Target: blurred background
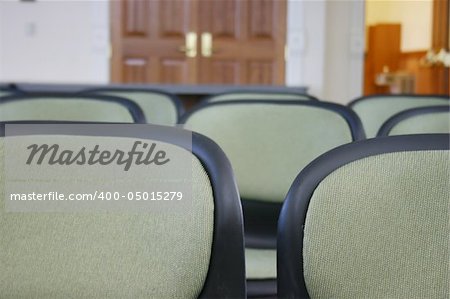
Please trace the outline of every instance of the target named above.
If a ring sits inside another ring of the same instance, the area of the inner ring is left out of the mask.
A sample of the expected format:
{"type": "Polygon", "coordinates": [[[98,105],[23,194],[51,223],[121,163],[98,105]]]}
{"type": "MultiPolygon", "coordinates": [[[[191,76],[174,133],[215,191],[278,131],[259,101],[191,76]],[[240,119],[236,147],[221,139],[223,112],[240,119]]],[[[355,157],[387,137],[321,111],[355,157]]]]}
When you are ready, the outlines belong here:
{"type": "Polygon", "coordinates": [[[333,0],[315,1],[293,0],[124,0],[105,1],[31,0],[1,0],[0,5],[0,82],[102,84],[114,83],[200,85],[276,85],[306,88],[309,93],[325,100],[344,103],[358,96],[382,93],[449,94],[449,0],[418,0],[414,1],[392,0],[341,1],[333,0]]]}

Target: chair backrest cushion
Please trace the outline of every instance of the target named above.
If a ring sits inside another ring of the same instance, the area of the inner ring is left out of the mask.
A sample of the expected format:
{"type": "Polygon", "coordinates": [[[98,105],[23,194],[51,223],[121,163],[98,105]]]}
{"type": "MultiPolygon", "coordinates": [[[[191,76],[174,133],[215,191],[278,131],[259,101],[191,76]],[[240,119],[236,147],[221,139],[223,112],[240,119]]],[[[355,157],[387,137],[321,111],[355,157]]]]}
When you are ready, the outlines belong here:
{"type": "Polygon", "coordinates": [[[439,96],[430,96],[408,95],[381,95],[379,96],[371,96],[358,99],[349,104],[352,109],[358,114],[363,124],[367,137],[370,138],[375,137],[378,131],[384,122],[394,115],[405,110],[417,107],[437,105],[450,105],[449,97],[439,96]]]}
{"type": "Polygon", "coordinates": [[[312,298],[361,298],[375,296],[381,298],[411,298],[415,297],[430,298],[442,298],[448,295],[448,267],[441,266],[448,263],[448,220],[449,182],[449,151],[427,151],[425,152],[404,152],[380,155],[356,161],[337,170],[329,176],[318,186],[311,200],[305,225],[304,250],[304,270],[307,287],[312,298]]]}
{"type": "Polygon", "coordinates": [[[449,135],[430,134],[379,138],[340,147],[315,160],[296,178],[283,208],[279,225],[278,255],[279,261],[278,268],[281,296],[292,297],[306,295],[299,286],[304,285],[310,298],[445,298],[448,294],[449,265],[448,220],[448,209],[450,189],[449,135]],[[288,269],[290,264],[297,269],[288,269]]]}
{"type": "Polygon", "coordinates": [[[144,113],[148,122],[153,124],[166,125],[174,125],[177,123],[181,108],[181,104],[178,98],[173,95],[168,94],[157,91],[133,89],[124,89],[118,88],[116,89],[99,89],[87,90],[82,93],[91,94],[101,94],[122,97],[131,100],[140,106],[144,113]]]}
{"type": "MultiPolygon", "coordinates": [[[[214,217],[214,206],[213,191],[210,180],[201,162],[187,151],[174,145],[146,139],[141,142],[155,142],[159,146],[185,152],[186,157],[192,156],[192,205],[189,209],[177,212],[97,212],[63,213],[41,212],[7,213],[2,209],[0,213],[0,259],[2,263],[0,297],[5,298],[19,297],[62,298],[66,297],[89,298],[107,297],[160,298],[197,298],[202,291],[209,269],[213,239],[214,217]]],[[[59,144],[74,145],[98,144],[115,146],[129,144],[130,146],[137,140],[132,138],[122,138],[75,136],[52,136],[51,140],[59,144]]],[[[102,180],[101,174],[85,172],[80,174],[71,172],[61,177],[61,184],[78,185],[80,192],[102,180]]],[[[0,164],[4,164],[4,140],[16,138],[15,142],[9,144],[19,145],[30,140],[23,137],[0,137],[0,164]]],[[[4,194],[5,178],[0,174],[1,189],[0,194],[4,194]]],[[[149,180],[158,174],[142,176],[143,181],[149,180]]],[[[117,186],[113,192],[125,193],[133,190],[119,190],[117,186]]],[[[1,206],[5,204],[6,198],[1,196],[1,206]]],[[[24,151],[21,146],[17,151],[24,151]]],[[[48,136],[42,136],[46,141],[48,136]]]]}
{"type": "Polygon", "coordinates": [[[286,93],[281,92],[249,91],[237,91],[235,92],[229,92],[213,95],[206,98],[205,101],[210,102],[216,102],[234,100],[318,100],[312,96],[306,94],[286,93]]]}
{"type": "Polygon", "coordinates": [[[380,129],[377,135],[379,136],[416,134],[435,133],[450,133],[450,106],[434,106],[430,107],[423,107],[406,110],[395,115],[386,121],[380,129]]]}
{"type": "Polygon", "coordinates": [[[142,110],[134,103],[125,99],[100,95],[94,96],[70,95],[20,95],[5,97],[0,101],[0,121],[74,121],[97,122],[122,122],[126,123],[141,122],[143,118],[142,110]]]}
{"type": "Polygon", "coordinates": [[[344,115],[332,109],[339,110],[341,106],[329,104],[309,105],[304,102],[280,101],[250,101],[231,101],[204,105],[193,111],[182,120],[187,128],[205,135],[209,137],[219,144],[231,161],[237,180],[241,197],[247,199],[274,202],[282,202],[291,183],[300,170],[315,158],[332,148],[354,140],[349,122],[344,115]]]}
{"type": "Polygon", "coordinates": [[[175,128],[162,126],[127,124],[26,123],[0,123],[0,205],[9,208],[0,210],[0,259],[2,263],[0,274],[0,297],[93,298],[115,297],[152,298],[215,298],[220,297],[241,298],[245,297],[245,275],[242,214],[237,188],[229,162],[219,147],[205,136],[175,128]],[[137,163],[126,172],[123,164],[103,164],[93,168],[85,163],[69,166],[56,164],[24,165],[28,156],[27,147],[30,143],[56,144],[65,149],[91,148],[97,144],[101,150],[130,150],[138,142],[153,144],[167,153],[170,163],[159,166],[137,163]],[[57,202],[43,210],[40,201],[26,202],[25,211],[19,209],[4,197],[14,187],[24,192],[28,189],[47,191],[49,185],[64,191],[88,192],[92,190],[118,192],[126,197],[125,201],[111,201],[110,209],[105,209],[102,201],[93,201],[91,206],[75,205],[70,201],[57,202]],[[161,187],[185,192],[181,201],[159,202],[173,205],[154,207],[158,202],[136,201],[129,202],[128,192],[139,191],[145,192],[160,191],[161,187]]]}
{"type": "Polygon", "coordinates": [[[7,96],[12,94],[12,92],[5,90],[0,90],[0,97],[2,97],[7,96]]]}

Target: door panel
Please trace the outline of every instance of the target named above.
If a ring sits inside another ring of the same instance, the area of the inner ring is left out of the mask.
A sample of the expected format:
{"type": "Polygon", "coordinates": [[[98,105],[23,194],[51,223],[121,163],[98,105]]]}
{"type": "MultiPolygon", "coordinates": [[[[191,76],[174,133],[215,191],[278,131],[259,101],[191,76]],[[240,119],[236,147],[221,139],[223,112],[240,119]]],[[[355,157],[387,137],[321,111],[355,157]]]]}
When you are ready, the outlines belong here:
{"type": "Polygon", "coordinates": [[[147,30],[148,28],[147,24],[149,23],[149,15],[145,12],[149,12],[149,3],[145,1],[131,0],[122,3],[123,19],[124,17],[123,24],[124,25],[123,32],[124,36],[147,36],[148,34],[147,30]]]}
{"type": "Polygon", "coordinates": [[[284,84],[284,53],[286,22],[286,0],[151,0],[120,0],[111,2],[111,19],[113,36],[112,75],[113,82],[141,83],[150,82],[154,83],[229,84],[284,84]],[[196,47],[197,55],[186,56],[186,35],[190,32],[197,35],[196,47]],[[203,54],[201,33],[209,33],[212,38],[211,54],[203,54]]]}
{"type": "Polygon", "coordinates": [[[219,38],[230,38],[237,39],[238,37],[240,9],[239,5],[237,5],[235,1],[214,1],[214,3],[208,3],[208,1],[202,1],[200,5],[200,16],[202,20],[203,31],[207,31],[212,33],[214,37],[219,38]]]}
{"type": "Polygon", "coordinates": [[[251,0],[247,1],[233,0],[218,0],[214,1],[200,0],[200,33],[209,32],[212,36],[212,57],[201,56],[200,61],[200,82],[205,84],[212,83],[243,84],[284,84],[284,59],[286,2],[282,0],[251,0]],[[218,65],[227,65],[227,74],[219,75],[214,73],[218,70],[218,65]],[[228,79],[231,72],[237,77],[232,80],[228,79]],[[233,72],[230,66],[230,60],[234,61],[233,72]],[[218,79],[225,80],[224,82],[217,82],[218,79]]]}
{"type": "Polygon", "coordinates": [[[278,4],[273,1],[269,0],[261,0],[257,1],[249,1],[249,37],[256,39],[266,39],[277,40],[274,36],[274,30],[276,27],[276,23],[273,21],[279,19],[273,14],[276,13],[276,7],[278,4]]]}
{"type": "Polygon", "coordinates": [[[224,59],[217,60],[213,58],[208,62],[211,63],[207,66],[211,68],[210,74],[212,75],[208,83],[215,84],[237,84],[241,81],[240,78],[240,62],[233,60],[222,60],[224,59]]]}
{"type": "Polygon", "coordinates": [[[179,82],[183,82],[181,81],[188,76],[188,65],[185,60],[186,59],[182,59],[162,58],[160,64],[160,69],[161,73],[160,77],[161,79],[161,83],[171,83],[175,84],[179,82]]]}
{"type": "Polygon", "coordinates": [[[248,84],[271,84],[275,80],[274,69],[274,63],[271,61],[259,61],[251,60],[248,65],[248,84]]]}
{"type": "Polygon", "coordinates": [[[127,83],[144,83],[148,81],[147,75],[147,71],[148,63],[146,59],[140,58],[126,58],[123,63],[124,63],[124,82],[127,83]]]}
{"type": "Polygon", "coordinates": [[[159,1],[159,12],[157,16],[153,16],[159,19],[159,37],[176,37],[184,39],[184,34],[190,30],[195,29],[189,26],[186,26],[190,18],[191,11],[190,6],[191,5],[190,1],[170,0],[165,0],[163,1],[159,1]]]}
{"type": "Polygon", "coordinates": [[[196,29],[196,6],[195,1],[163,0],[152,1],[142,0],[122,0],[111,2],[113,35],[112,82],[143,83],[153,82],[188,83],[196,83],[197,62],[195,58],[188,58],[182,50],[185,43],[185,34],[196,29]],[[127,61],[136,62],[131,66],[127,61]]]}

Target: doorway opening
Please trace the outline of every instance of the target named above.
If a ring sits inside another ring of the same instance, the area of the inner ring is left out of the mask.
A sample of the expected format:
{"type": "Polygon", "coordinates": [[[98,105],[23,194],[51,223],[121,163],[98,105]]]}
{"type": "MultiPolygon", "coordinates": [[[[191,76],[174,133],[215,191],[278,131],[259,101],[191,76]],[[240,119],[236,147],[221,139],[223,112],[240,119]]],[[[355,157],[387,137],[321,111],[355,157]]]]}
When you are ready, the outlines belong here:
{"type": "Polygon", "coordinates": [[[364,80],[364,95],[385,93],[434,94],[449,95],[449,65],[445,65],[449,62],[449,0],[399,1],[388,1],[366,0],[366,44],[364,80]]]}

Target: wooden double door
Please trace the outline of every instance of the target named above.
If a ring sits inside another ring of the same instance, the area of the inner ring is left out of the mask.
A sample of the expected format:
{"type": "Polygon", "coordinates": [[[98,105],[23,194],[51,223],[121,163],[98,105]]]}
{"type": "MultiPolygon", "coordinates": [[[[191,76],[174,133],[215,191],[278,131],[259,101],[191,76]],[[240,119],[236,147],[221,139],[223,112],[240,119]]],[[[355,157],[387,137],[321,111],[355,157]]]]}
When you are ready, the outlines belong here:
{"type": "Polygon", "coordinates": [[[286,0],[117,0],[111,2],[112,48],[111,73],[112,81],[119,83],[156,83],[189,84],[284,84],[286,24],[286,0]]]}

